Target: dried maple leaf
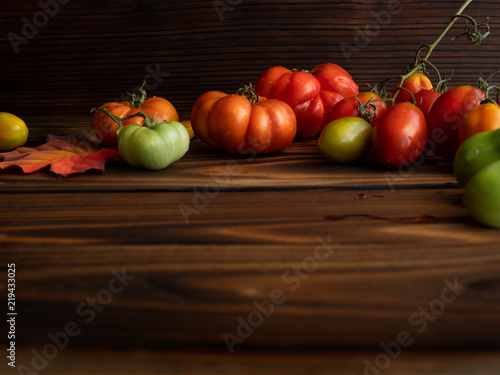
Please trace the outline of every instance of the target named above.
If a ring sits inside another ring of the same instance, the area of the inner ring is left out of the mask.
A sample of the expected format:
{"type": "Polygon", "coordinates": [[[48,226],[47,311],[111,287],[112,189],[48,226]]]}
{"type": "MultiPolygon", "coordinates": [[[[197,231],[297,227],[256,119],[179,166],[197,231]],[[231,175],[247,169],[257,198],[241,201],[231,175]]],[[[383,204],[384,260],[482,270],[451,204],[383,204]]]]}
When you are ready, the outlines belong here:
{"type": "Polygon", "coordinates": [[[0,153],[0,169],[12,167],[20,167],[24,173],[31,173],[39,170],[49,165],[51,171],[64,177],[76,173],[82,173],[90,169],[96,169],[104,171],[104,166],[106,162],[117,157],[117,150],[110,148],[99,148],[94,146],[88,141],[81,140],[75,136],[63,137],[47,135],[47,143],[34,148],[24,147],[20,147],[13,151],[5,153],[0,153]]]}

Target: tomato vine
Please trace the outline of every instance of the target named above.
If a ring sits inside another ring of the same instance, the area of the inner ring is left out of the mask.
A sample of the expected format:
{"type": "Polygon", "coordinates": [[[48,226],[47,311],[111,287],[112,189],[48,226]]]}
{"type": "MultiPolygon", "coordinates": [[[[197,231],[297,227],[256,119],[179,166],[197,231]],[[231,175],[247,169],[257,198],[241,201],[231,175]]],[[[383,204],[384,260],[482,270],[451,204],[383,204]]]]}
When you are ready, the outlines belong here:
{"type": "MultiPolygon", "coordinates": [[[[391,77],[380,82],[373,87],[372,91],[394,104],[394,98],[388,98],[386,87],[387,83],[396,79],[398,80],[395,89],[395,93],[402,91],[409,92],[402,86],[405,80],[415,73],[426,73],[426,66],[430,67],[436,74],[438,78],[438,83],[434,90],[441,93],[447,90],[446,83],[451,78],[443,78],[436,66],[431,63],[429,59],[434,50],[444,37],[450,30],[458,19],[465,19],[467,22],[463,33],[452,38],[452,40],[464,36],[475,45],[479,45],[490,33],[490,28],[488,23],[489,19],[487,17],[486,22],[478,23],[475,19],[470,16],[462,14],[467,7],[473,0],[467,0],[462,5],[455,15],[453,15],[447,25],[432,43],[420,46],[416,52],[414,62],[404,69],[403,73],[399,75],[391,77]],[[486,32],[481,32],[482,28],[486,28],[486,32]]],[[[409,93],[414,103],[415,99],[412,93],[409,93]]]]}

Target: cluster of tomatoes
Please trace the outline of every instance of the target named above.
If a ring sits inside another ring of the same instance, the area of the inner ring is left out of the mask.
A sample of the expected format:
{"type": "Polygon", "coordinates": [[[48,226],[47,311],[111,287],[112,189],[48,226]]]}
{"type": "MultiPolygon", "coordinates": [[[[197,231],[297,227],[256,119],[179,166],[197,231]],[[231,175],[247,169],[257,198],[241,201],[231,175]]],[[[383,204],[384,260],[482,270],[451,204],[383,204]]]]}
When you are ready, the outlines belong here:
{"type": "Polygon", "coordinates": [[[460,144],[474,133],[499,127],[500,121],[495,121],[490,117],[500,115],[500,108],[495,104],[482,104],[485,98],[484,90],[470,86],[457,87],[441,93],[435,90],[432,83],[426,74],[416,71],[397,83],[389,98],[382,98],[374,92],[359,92],[359,87],[345,70],[336,64],[321,64],[310,71],[291,70],[279,66],[268,69],[258,78],[254,90],[250,87],[231,95],[215,91],[208,92],[199,97],[192,108],[191,121],[195,134],[205,141],[221,150],[232,153],[243,153],[251,151],[257,153],[278,152],[287,147],[296,137],[307,138],[318,138],[319,152],[328,160],[338,163],[351,163],[361,159],[370,149],[382,165],[389,168],[399,168],[416,161],[425,150],[452,161],[460,144]]]}
{"type": "Polygon", "coordinates": [[[416,161],[426,149],[435,154],[448,160],[453,160],[461,143],[474,134],[500,127],[500,107],[492,103],[484,103],[485,95],[483,90],[470,86],[455,87],[442,93],[435,91],[427,75],[415,71],[405,79],[402,84],[398,83],[389,99],[384,100],[373,93],[362,93],[352,98],[344,99],[335,106],[329,116],[332,121],[324,131],[319,141],[320,150],[325,157],[337,162],[357,160],[371,147],[379,162],[388,168],[399,168],[416,161]],[[344,151],[338,152],[340,142],[343,147],[339,150],[355,150],[350,160],[344,160],[344,151]],[[364,131],[354,136],[350,129],[355,127],[364,131]]]}
{"type": "MultiPolygon", "coordinates": [[[[484,90],[470,86],[455,87],[441,94],[434,89],[432,83],[426,74],[416,71],[397,83],[388,98],[382,98],[374,92],[359,92],[359,88],[347,71],[335,64],[327,63],[316,66],[310,71],[292,70],[279,66],[268,69],[257,79],[255,86],[245,86],[233,95],[217,91],[210,91],[203,94],[195,101],[191,111],[190,124],[195,135],[209,144],[223,151],[235,154],[279,152],[289,146],[295,138],[317,139],[319,152],[327,159],[336,163],[354,163],[371,150],[381,165],[390,168],[400,168],[417,160],[427,150],[452,161],[460,144],[473,134],[499,126],[500,121],[492,121],[487,117],[497,116],[500,120],[500,108],[493,103],[481,104],[485,98],[484,90]]],[[[133,97],[131,103],[107,103],[102,106],[118,117],[128,116],[123,122],[123,126],[132,123],[141,125],[145,120],[139,117],[131,118],[141,112],[149,116],[154,114],[159,122],[179,121],[179,117],[173,105],[165,99],[153,97],[147,100],[140,90],[137,97],[133,97]]],[[[94,128],[98,137],[106,144],[117,147],[117,122],[99,111],[94,117],[94,128]]]]}

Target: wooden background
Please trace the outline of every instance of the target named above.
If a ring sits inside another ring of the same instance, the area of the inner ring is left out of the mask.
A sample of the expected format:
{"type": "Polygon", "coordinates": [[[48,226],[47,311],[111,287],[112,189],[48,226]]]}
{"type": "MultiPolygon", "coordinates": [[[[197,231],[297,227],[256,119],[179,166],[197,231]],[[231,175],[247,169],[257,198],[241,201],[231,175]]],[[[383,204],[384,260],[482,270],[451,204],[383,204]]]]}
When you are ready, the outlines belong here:
{"type": "MultiPolygon", "coordinates": [[[[306,69],[325,62],[337,63],[348,70],[362,89],[398,73],[411,62],[418,47],[434,40],[461,5],[463,1],[410,1],[406,0],[360,1],[290,1],[222,0],[218,2],[219,14],[212,0],[202,1],[122,0],[118,1],[72,0],[60,5],[56,15],[47,19],[44,26],[43,17],[36,16],[42,9],[36,0],[23,0],[19,2],[3,2],[0,20],[0,101],[3,110],[17,113],[20,117],[45,115],[62,116],[87,115],[90,109],[107,101],[117,99],[136,88],[146,77],[151,95],[166,97],[177,107],[181,117],[187,119],[194,100],[206,90],[233,92],[243,84],[254,82],[265,69],[275,65],[306,69]],[[31,22],[42,24],[34,37],[19,45],[17,55],[7,36],[11,32],[23,37],[24,17],[31,22]],[[350,46],[348,54],[342,46],[350,46]]],[[[480,74],[488,74],[500,65],[500,33],[496,31],[500,22],[500,3],[495,0],[473,1],[466,12],[482,22],[488,15],[493,32],[481,47],[476,47],[464,39],[450,41],[451,37],[461,33],[465,24],[461,21],[443,41],[430,60],[444,72],[454,72],[450,85],[475,84],[480,74]]],[[[44,126],[33,119],[32,127],[44,126]]]]}
{"type": "MultiPolygon", "coordinates": [[[[125,166],[109,164],[105,173],[91,173],[62,180],[46,172],[25,176],[15,170],[0,172],[0,259],[3,265],[14,261],[18,266],[19,304],[18,345],[25,347],[19,360],[29,364],[32,348],[43,349],[49,332],[59,332],[67,321],[77,320],[84,331],[69,344],[77,353],[66,353],[51,363],[50,374],[102,373],[103,368],[121,369],[122,373],[252,373],[317,373],[362,374],[365,358],[373,359],[403,330],[410,331],[415,342],[410,349],[430,350],[422,356],[407,354],[393,363],[386,374],[497,374],[500,370],[498,351],[500,344],[500,233],[474,223],[460,203],[460,193],[449,164],[431,156],[420,169],[388,176],[371,158],[359,166],[331,166],[319,156],[314,141],[299,141],[279,155],[263,156],[251,161],[221,153],[195,139],[187,156],[162,172],[133,171],[125,166]],[[254,311],[253,300],[265,300],[276,287],[287,291],[288,300],[238,348],[235,356],[229,355],[222,339],[223,332],[235,333],[240,318],[254,311]],[[74,309],[106,287],[113,269],[125,269],[137,279],[88,325],[74,309]],[[281,280],[283,273],[310,256],[321,237],[342,244],[297,291],[291,292],[281,280]],[[440,297],[445,281],[457,279],[468,289],[421,335],[409,321],[409,315],[440,297]],[[179,205],[193,206],[198,193],[210,193],[209,204],[187,224],[179,210],[179,205]],[[100,352],[106,348],[133,350],[125,359],[122,352],[100,352]],[[233,175],[227,167],[236,163],[239,169],[233,175]],[[292,348],[296,353],[291,363],[287,356],[292,348]]],[[[126,95],[146,79],[150,94],[165,97],[176,106],[182,118],[187,120],[194,100],[206,90],[234,91],[243,84],[254,82],[265,69],[275,65],[308,69],[325,62],[338,63],[350,72],[362,89],[403,70],[421,44],[432,42],[463,2],[459,1],[334,1],[222,0],[218,6],[230,6],[220,18],[213,1],[95,1],[72,0],[60,5],[58,11],[16,54],[7,36],[12,32],[21,37],[25,17],[32,22],[41,9],[38,0],[2,3],[0,14],[0,110],[16,113],[30,125],[30,144],[39,144],[47,134],[83,134],[92,128],[91,108],[126,95]],[[391,6],[397,9],[378,30],[376,21],[391,6]],[[347,57],[341,46],[349,45],[359,50],[347,57]],[[369,26],[375,35],[361,39],[369,26]]],[[[500,66],[500,4],[497,0],[473,1],[466,12],[482,21],[489,15],[493,34],[479,47],[463,39],[449,41],[463,30],[462,22],[445,38],[431,59],[440,69],[455,72],[449,86],[469,84],[500,66]]],[[[2,301],[6,291],[1,283],[2,301]]]]}

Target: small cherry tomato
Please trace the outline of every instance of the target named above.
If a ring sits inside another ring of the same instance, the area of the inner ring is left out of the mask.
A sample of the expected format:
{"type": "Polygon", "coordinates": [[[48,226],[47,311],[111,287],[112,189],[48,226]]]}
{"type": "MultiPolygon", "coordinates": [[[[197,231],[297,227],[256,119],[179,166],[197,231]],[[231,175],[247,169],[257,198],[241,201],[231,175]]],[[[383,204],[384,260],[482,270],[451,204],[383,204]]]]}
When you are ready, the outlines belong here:
{"type": "Polygon", "coordinates": [[[352,163],[359,160],[371,147],[371,138],[372,126],[366,121],[358,117],[343,117],[332,122],[325,127],[318,140],[318,148],[321,155],[326,159],[335,163],[343,164],[346,163],[352,163]]]}
{"type": "Polygon", "coordinates": [[[427,130],[425,118],[422,112],[418,107],[406,102],[396,104],[385,112],[380,119],[375,125],[373,131],[372,143],[375,156],[380,163],[385,166],[391,168],[400,168],[415,161],[423,151],[425,147],[427,139],[427,130]]]}
{"type": "Polygon", "coordinates": [[[491,103],[484,103],[486,104],[481,104],[472,108],[463,116],[458,132],[458,137],[460,145],[467,139],[473,135],[482,132],[494,130],[500,128],[500,108],[497,104],[491,103]]]}
{"type": "MultiPolygon", "coordinates": [[[[425,75],[423,73],[415,72],[405,79],[405,80],[401,86],[410,92],[414,95],[418,93],[422,89],[432,90],[433,86],[429,78],[425,75]]],[[[403,90],[397,90],[399,83],[399,81],[393,92],[393,98],[395,98],[395,103],[403,102],[407,101],[412,103],[412,98],[408,93],[403,90]]]]}
{"type": "Polygon", "coordinates": [[[387,105],[385,101],[379,100],[381,98],[373,92],[363,92],[358,95],[343,99],[336,104],[325,116],[326,121],[325,126],[335,120],[346,117],[360,117],[367,120],[363,113],[360,113],[358,105],[365,106],[368,101],[373,99],[374,100],[366,109],[366,113],[369,117],[374,111],[372,104],[376,110],[374,118],[372,118],[370,123],[373,124],[374,121],[378,120],[387,109],[387,105]]]}
{"type": "Polygon", "coordinates": [[[5,152],[10,151],[25,144],[27,140],[29,132],[27,127],[24,121],[18,117],[12,114],[5,112],[0,112],[0,151],[5,152]]]}
{"type": "Polygon", "coordinates": [[[458,137],[458,131],[463,117],[468,110],[477,105],[485,98],[484,91],[470,86],[461,86],[450,89],[442,94],[434,103],[427,118],[427,122],[429,139],[429,144],[435,154],[449,160],[454,160],[454,158],[459,146],[458,137]]]}

